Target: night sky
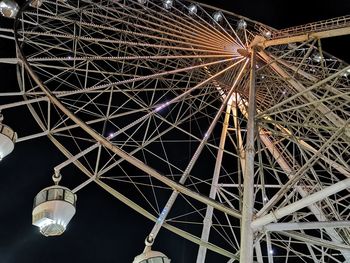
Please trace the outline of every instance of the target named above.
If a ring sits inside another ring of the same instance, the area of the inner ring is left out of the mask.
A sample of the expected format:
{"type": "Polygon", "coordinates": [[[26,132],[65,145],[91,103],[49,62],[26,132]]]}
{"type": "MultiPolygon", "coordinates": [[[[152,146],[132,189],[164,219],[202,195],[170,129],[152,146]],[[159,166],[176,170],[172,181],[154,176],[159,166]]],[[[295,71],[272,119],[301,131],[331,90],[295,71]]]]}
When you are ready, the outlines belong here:
{"type": "MultiPolygon", "coordinates": [[[[132,262],[133,258],[143,250],[145,237],[149,232],[153,224],[142,216],[133,211],[101,189],[93,183],[78,192],[78,203],[77,212],[64,235],[56,238],[46,238],[41,235],[36,227],[31,225],[31,213],[33,197],[42,189],[52,184],[51,177],[54,167],[65,159],[46,138],[42,138],[17,144],[14,152],[0,163],[0,259],[0,263],[36,263],[79,262],[89,263],[104,262],[132,262]]],[[[207,0],[203,2],[243,15],[276,28],[282,28],[324,19],[350,14],[350,0],[332,0],[314,1],[299,0],[293,1],[254,1],[231,0],[211,1],[207,0]]],[[[174,263],[194,263],[197,250],[196,246],[163,229],[153,248],[162,251],[170,257],[174,263]]],[[[350,63],[350,36],[323,41],[323,48],[330,53],[350,63]]],[[[1,88],[11,85],[17,85],[14,66],[0,65],[1,78],[1,88]]],[[[14,43],[0,39],[0,57],[14,56],[14,43]]],[[[19,125],[31,125],[26,123],[26,115],[5,116],[5,123],[19,125]]],[[[12,22],[1,19],[0,24],[10,27],[12,22]]]]}

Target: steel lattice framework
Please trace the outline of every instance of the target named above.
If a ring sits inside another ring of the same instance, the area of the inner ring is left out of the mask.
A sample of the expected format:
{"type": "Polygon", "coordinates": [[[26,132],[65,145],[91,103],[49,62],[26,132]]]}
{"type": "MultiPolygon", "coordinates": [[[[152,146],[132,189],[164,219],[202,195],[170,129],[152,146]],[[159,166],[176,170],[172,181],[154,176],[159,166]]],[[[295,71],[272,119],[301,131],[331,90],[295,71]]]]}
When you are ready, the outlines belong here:
{"type": "Polygon", "coordinates": [[[19,57],[0,61],[18,64],[19,89],[0,92],[0,109],[6,117],[6,110],[29,110],[36,121],[36,128],[29,130],[21,129],[17,142],[47,136],[68,159],[54,168],[56,175],[64,175],[66,166],[74,165],[89,178],[72,191],[77,191],[92,181],[123,202],[156,223],[149,236],[155,240],[160,228],[165,228],[199,245],[197,263],[204,262],[208,249],[226,257],[229,262],[273,262],[281,259],[285,262],[350,262],[350,154],[350,66],[322,50],[321,38],[350,34],[350,16],[283,30],[278,30],[241,16],[198,3],[187,1],[135,1],[131,0],[109,1],[62,1],[46,0],[37,7],[25,5],[16,17],[14,35],[19,57]]]}

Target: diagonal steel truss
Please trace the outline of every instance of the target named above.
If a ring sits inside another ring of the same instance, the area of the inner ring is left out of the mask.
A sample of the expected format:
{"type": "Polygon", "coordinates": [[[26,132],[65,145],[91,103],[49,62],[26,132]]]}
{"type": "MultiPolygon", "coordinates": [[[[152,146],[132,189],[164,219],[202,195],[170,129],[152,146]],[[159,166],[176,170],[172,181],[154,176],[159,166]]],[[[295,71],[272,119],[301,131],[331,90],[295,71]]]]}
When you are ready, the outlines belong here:
{"type": "MultiPolygon", "coordinates": [[[[249,262],[273,262],[276,257],[288,262],[350,262],[349,200],[350,102],[350,66],[322,50],[322,38],[350,34],[349,16],[282,30],[278,30],[223,10],[220,21],[211,16],[218,9],[197,3],[197,13],[188,12],[190,1],[174,1],[170,10],[164,7],[162,1],[69,1],[65,2],[46,0],[39,8],[24,7],[17,18],[14,34],[18,58],[1,59],[2,63],[17,64],[19,88],[6,90],[0,94],[2,113],[29,109],[37,126],[27,130],[19,127],[19,142],[47,135],[68,160],[56,166],[53,172],[63,175],[70,165],[76,166],[90,178],[74,188],[76,192],[92,181],[155,223],[149,237],[154,241],[160,229],[165,228],[199,245],[197,263],[205,262],[208,249],[234,261],[249,262]]],[[[8,30],[2,30],[8,39],[8,30]]]]}

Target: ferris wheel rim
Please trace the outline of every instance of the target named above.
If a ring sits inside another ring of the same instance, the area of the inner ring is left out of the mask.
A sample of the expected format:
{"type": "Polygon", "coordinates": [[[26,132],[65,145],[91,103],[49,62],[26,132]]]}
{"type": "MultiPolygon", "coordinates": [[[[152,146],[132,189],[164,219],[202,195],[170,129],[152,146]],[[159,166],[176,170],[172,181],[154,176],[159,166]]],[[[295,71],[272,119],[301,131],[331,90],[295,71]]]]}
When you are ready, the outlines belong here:
{"type": "MultiPolygon", "coordinates": [[[[29,0],[25,5],[21,7],[19,11],[15,20],[15,41],[18,52],[17,51],[17,56],[19,57],[26,69],[34,80],[46,95],[49,98],[50,102],[57,106],[64,112],[70,112],[50,91],[46,86],[40,79],[32,69],[26,57],[23,53],[18,36],[17,30],[18,26],[16,26],[20,21],[19,17],[24,10],[29,6],[30,2],[29,0]]],[[[205,247],[210,250],[226,257],[238,259],[238,256],[228,251],[209,242],[204,242],[183,230],[171,225],[165,223],[163,227],[172,232],[198,245],[205,247]]],[[[126,197],[122,195],[112,188],[98,179],[95,179],[95,181],[100,187],[108,192],[121,201],[132,209],[136,211],[145,217],[155,222],[157,221],[157,218],[153,216],[148,212],[138,205],[131,200],[125,201],[126,197]]],[[[109,147],[114,148],[114,145],[103,137],[98,134],[94,131],[88,126],[86,126],[89,131],[88,133],[96,136],[96,141],[106,143],[107,141],[109,147]]],[[[54,143],[61,152],[69,158],[69,151],[62,145],[52,136],[48,134],[48,138],[54,143]]],[[[77,167],[81,169],[80,165],[75,163],[77,167]]],[[[211,200],[207,199],[210,203],[215,204],[211,200]]],[[[233,215],[240,216],[234,212],[233,215]]],[[[31,109],[31,104],[27,106],[31,109]]],[[[33,115],[36,111],[31,111],[33,115]]],[[[231,212],[228,210],[223,207],[224,210],[231,212]]],[[[175,185],[177,183],[174,181],[175,185]]],[[[86,174],[86,172],[82,171],[86,174]]]]}
{"type": "MultiPolygon", "coordinates": [[[[28,62],[24,56],[23,57],[22,51],[19,45],[18,44],[18,40],[16,37],[17,44],[16,44],[20,51],[22,56],[22,58],[25,63],[26,67],[29,67],[30,69],[30,66],[28,62]]],[[[43,85],[42,81],[38,78],[38,81],[42,82],[41,83],[40,85],[43,85]]],[[[35,75],[35,72],[32,72],[30,73],[35,75]]],[[[110,143],[109,141],[110,146],[114,146],[110,143]]],[[[49,92],[48,88],[46,91],[47,92],[49,92]]],[[[63,107],[65,106],[63,105],[62,105],[63,107]]],[[[16,36],[17,38],[17,33],[16,36]]],[[[56,103],[55,105],[57,106],[56,103]]],[[[39,83],[37,84],[39,85],[39,83]]],[[[101,139],[100,137],[99,139],[101,139]]],[[[91,127],[90,128],[91,130],[91,127]]]]}

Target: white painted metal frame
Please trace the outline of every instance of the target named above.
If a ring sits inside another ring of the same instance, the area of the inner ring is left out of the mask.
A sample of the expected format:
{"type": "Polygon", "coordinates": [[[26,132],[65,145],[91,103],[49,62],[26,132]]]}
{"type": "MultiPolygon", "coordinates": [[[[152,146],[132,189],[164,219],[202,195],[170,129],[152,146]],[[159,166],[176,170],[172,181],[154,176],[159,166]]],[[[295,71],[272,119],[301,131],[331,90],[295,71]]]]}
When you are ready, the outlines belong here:
{"type": "MultiPolygon", "coordinates": [[[[241,262],[273,262],[274,255],[283,258],[285,262],[305,261],[324,262],[350,262],[349,208],[350,146],[349,106],[350,102],[350,66],[322,51],[321,38],[349,34],[349,17],[341,18],[279,31],[246,18],[247,26],[236,27],[242,16],[223,11],[222,21],[214,21],[212,15],[217,9],[197,3],[197,13],[188,13],[189,1],[175,1],[171,10],[164,9],[162,1],[150,0],[143,4],[133,0],[115,1],[74,1],[60,2],[48,0],[38,9],[27,6],[20,15],[15,30],[18,58],[1,58],[0,63],[17,64],[20,88],[7,90],[0,94],[1,101],[11,97],[15,102],[1,103],[0,110],[6,117],[6,111],[17,111],[29,109],[39,128],[18,135],[18,142],[47,135],[68,159],[53,169],[57,175],[73,164],[90,178],[73,189],[77,191],[93,181],[117,198],[156,223],[150,234],[153,240],[163,227],[199,245],[197,263],[205,262],[207,249],[241,262]],[[134,188],[136,194],[129,197],[122,187],[134,188]],[[193,226],[193,231],[183,231],[187,225],[193,226]]],[[[10,30],[1,29],[2,38],[13,39],[10,30]]]]}

